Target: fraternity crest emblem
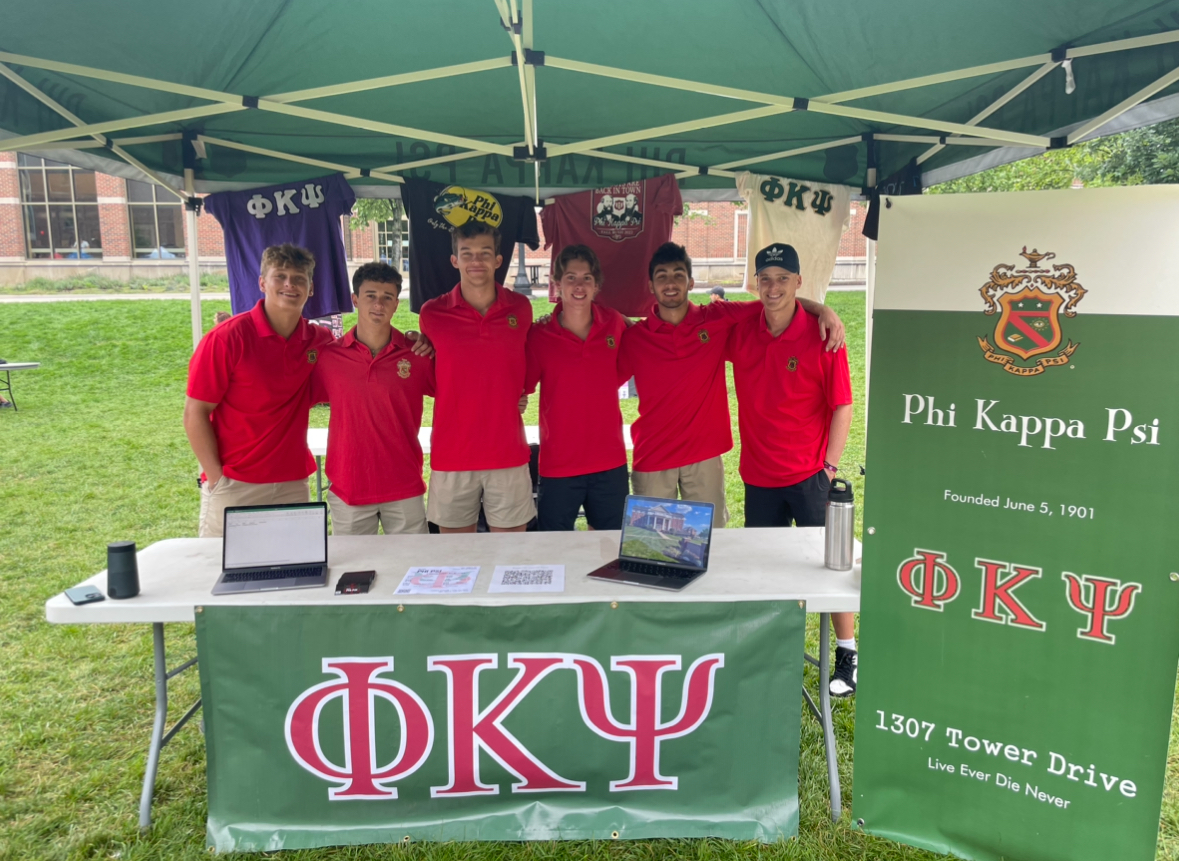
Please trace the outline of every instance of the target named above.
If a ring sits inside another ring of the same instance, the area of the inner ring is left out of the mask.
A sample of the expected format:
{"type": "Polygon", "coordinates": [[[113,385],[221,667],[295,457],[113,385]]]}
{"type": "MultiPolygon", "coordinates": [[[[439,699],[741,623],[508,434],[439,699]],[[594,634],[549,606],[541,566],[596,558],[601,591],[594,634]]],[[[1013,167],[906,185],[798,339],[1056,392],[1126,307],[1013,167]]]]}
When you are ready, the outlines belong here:
{"type": "Polygon", "coordinates": [[[1079,345],[1070,340],[1058,351],[1064,337],[1060,317],[1070,318],[1076,316],[1076,306],[1088,292],[1076,281],[1076,269],[1070,264],[1055,264],[1049,269],[1040,265],[1044,261],[1056,258],[1054,253],[1041,253],[1034,248],[1030,253],[1025,246],[1020,253],[1028,262],[1028,268],[1018,269],[1012,264],[999,264],[993,268],[988,282],[979,290],[985,304],[984,313],[989,316],[1000,314],[993,333],[994,345],[984,336],[977,339],[986,360],[1000,365],[1009,373],[1024,377],[1042,374],[1047,368],[1067,364],[1079,345]]]}
{"type": "Polygon", "coordinates": [[[409,379],[411,372],[411,362],[407,359],[403,358],[397,362],[397,372],[399,377],[403,379],[409,379]]]}
{"type": "Polygon", "coordinates": [[[607,346],[612,349],[615,348],[616,344],[615,338],[612,336],[606,336],[606,342],[607,346]]]}
{"type": "Polygon", "coordinates": [[[517,328],[518,324],[518,318],[514,315],[509,315],[507,318],[508,325],[512,328],[517,328]]]}
{"type": "Polygon", "coordinates": [[[698,333],[699,340],[703,343],[709,343],[709,333],[705,330],[700,330],[698,333]]]}
{"type": "Polygon", "coordinates": [[[502,208],[497,198],[488,192],[468,189],[457,185],[451,185],[443,189],[434,199],[434,209],[452,226],[460,226],[473,219],[499,229],[503,220],[502,208]]]}
{"type": "Polygon", "coordinates": [[[312,364],[316,363],[318,354],[314,349],[307,352],[307,361],[312,364]]]}
{"type": "Polygon", "coordinates": [[[643,182],[633,182],[596,190],[591,193],[591,225],[594,233],[617,243],[640,235],[643,231],[643,212],[645,208],[645,188],[643,182]]]}
{"type": "Polygon", "coordinates": [[[791,356],[788,361],[787,366],[787,370],[791,372],[797,371],[798,364],[798,360],[796,356],[791,356]]]}

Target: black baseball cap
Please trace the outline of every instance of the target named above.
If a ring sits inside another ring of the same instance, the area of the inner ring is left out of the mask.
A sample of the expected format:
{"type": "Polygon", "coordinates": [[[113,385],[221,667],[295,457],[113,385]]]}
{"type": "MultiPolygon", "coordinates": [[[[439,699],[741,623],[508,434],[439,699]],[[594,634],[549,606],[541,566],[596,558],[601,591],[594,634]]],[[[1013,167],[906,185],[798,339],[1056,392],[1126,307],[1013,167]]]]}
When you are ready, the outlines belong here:
{"type": "Polygon", "coordinates": [[[797,252],[793,246],[785,243],[775,243],[760,250],[755,257],[755,274],[759,274],[764,269],[773,266],[781,267],[796,274],[800,274],[800,266],[797,252]]]}

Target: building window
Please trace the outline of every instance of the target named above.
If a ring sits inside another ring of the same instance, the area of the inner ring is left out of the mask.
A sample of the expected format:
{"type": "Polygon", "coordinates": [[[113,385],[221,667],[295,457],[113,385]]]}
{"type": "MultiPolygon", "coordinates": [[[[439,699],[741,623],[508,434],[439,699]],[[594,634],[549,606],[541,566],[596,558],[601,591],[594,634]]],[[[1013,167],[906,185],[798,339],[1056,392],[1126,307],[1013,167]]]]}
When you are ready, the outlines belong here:
{"type": "Polygon", "coordinates": [[[391,219],[377,223],[377,258],[383,262],[399,264],[404,268],[408,260],[409,236],[407,219],[403,214],[400,219],[391,219]]]}
{"type": "Polygon", "coordinates": [[[34,259],[102,258],[102,245],[98,211],[95,173],[50,160],[18,153],[18,167],[25,232],[27,257],[34,259]]]}
{"type": "Polygon", "coordinates": [[[127,197],[133,247],[133,257],[143,259],[169,259],[185,257],[184,217],[183,208],[178,198],[170,192],[152,183],[127,180],[127,197]]]}

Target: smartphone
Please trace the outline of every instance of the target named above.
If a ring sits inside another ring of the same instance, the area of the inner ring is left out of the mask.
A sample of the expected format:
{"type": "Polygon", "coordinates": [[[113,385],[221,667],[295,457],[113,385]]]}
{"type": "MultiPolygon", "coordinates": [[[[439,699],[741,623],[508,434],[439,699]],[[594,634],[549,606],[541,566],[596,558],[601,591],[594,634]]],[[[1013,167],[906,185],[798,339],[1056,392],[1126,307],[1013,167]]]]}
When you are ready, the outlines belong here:
{"type": "Polygon", "coordinates": [[[81,605],[105,600],[103,593],[96,587],[92,585],[75,586],[64,591],[64,595],[75,605],[81,605]]]}
{"type": "Polygon", "coordinates": [[[375,570],[346,572],[337,580],[335,595],[360,594],[367,593],[375,577],[375,570]]]}

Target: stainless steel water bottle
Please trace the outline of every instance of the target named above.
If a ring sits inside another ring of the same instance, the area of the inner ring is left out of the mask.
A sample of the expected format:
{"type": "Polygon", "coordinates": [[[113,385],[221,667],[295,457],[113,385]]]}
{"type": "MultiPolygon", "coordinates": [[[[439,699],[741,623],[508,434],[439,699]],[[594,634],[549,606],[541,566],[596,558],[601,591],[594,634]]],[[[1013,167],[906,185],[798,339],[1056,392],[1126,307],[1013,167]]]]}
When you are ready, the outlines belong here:
{"type": "Polygon", "coordinates": [[[855,513],[854,493],[850,482],[842,479],[833,479],[829,490],[825,524],[825,564],[827,568],[839,571],[847,571],[853,568],[854,531],[855,513]]]}

